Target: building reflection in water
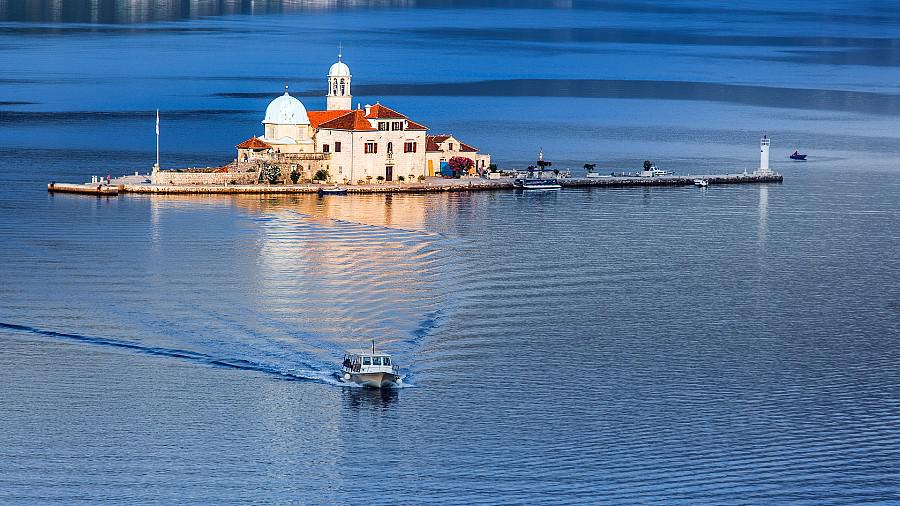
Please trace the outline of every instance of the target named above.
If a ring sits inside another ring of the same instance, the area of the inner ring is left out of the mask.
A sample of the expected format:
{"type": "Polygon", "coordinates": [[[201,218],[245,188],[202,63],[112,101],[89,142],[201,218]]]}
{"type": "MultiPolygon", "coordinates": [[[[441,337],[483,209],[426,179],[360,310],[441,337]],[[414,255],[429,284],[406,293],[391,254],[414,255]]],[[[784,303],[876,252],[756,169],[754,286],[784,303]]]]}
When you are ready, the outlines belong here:
{"type": "Polygon", "coordinates": [[[403,358],[404,350],[411,351],[406,343],[427,315],[445,300],[437,281],[445,256],[439,235],[422,231],[426,213],[424,196],[406,195],[326,196],[301,195],[288,197],[244,196],[231,200],[252,224],[257,248],[256,269],[253,275],[255,305],[277,319],[277,324],[287,329],[291,348],[318,356],[329,364],[341,357],[333,355],[349,348],[356,348],[372,339],[403,358]]]}

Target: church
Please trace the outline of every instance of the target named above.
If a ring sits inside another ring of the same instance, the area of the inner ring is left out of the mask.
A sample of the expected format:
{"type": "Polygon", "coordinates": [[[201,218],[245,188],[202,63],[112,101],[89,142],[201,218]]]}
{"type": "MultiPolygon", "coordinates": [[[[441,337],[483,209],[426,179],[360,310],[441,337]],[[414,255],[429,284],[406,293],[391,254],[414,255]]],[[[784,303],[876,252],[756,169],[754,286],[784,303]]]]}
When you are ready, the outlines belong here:
{"type": "MultiPolygon", "coordinates": [[[[427,135],[427,127],[392,109],[379,103],[353,109],[351,88],[352,74],[339,53],[338,61],[331,66],[327,76],[326,111],[308,111],[300,100],[290,95],[287,90],[268,105],[263,121],[264,130],[262,137],[253,137],[237,145],[237,166],[276,165],[280,167],[283,181],[300,180],[311,180],[322,170],[327,172],[329,180],[346,184],[365,184],[381,181],[391,181],[435,175],[434,160],[428,167],[426,151],[435,144],[427,135]]],[[[489,156],[472,151],[470,158],[478,164],[489,164],[489,156]]]]}

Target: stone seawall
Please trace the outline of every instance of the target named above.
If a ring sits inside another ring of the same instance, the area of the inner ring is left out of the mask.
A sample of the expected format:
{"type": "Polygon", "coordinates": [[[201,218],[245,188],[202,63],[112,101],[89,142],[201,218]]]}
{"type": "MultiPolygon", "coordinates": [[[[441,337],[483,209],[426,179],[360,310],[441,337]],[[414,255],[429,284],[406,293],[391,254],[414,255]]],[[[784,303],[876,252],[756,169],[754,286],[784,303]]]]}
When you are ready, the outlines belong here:
{"type": "MultiPolygon", "coordinates": [[[[779,183],[783,181],[783,176],[779,174],[735,174],[727,175],[640,177],[612,177],[559,179],[563,188],[578,187],[611,187],[688,186],[694,184],[694,179],[700,178],[708,181],[710,185],[730,184],[779,183]]],[[[475,179],[437,179],[423,183],[352,185],[340,185],[350,193],[412,193],[470,191],[514,189],[513,179],[508,178],[497,180],[475,179]]],[[[168,185],[133,184],[125,185],[124,192],[162,194],[293,194],[316,193],[323,186],[317,185],[265,185],[261,184],[243,185],[168,185]]]]}
{"type": "MultiPolygon", "coordinates": [[[[126,178],[121,178],[122,182],[111,187],[119,193],[168,194],[304,194],[317,193],[319,189],[327,186],[311,184],[297,185],[230,184],[234,176],[256,177],[255,173],[174,173],[186,176],[183,180],[192,182],[185,184],[153,184],[142,182],[128,182],[126,178]],[[201,176],[224,182],[216,184],[202,183],[203,179],[195,176],[201,176]]],[[[710,185],[737,184],[783,183],[783,175],[774,173],[767,174],[695,175],[688,176],[632,177],[567,178],[558,180],[564,188],[587,187],[628,187],[683,186],[693,185],[695,179],[705,179],[710,185]]],[[[423,183],[390,183],[363,185],[340,185],[350,193],[365,194],[482,191],[514,189],[513,179],[490,180],[486,179],[450,179],[433,178],[423,183]]],[[[47,186],[49,192],[97,193],[96,188],[89,185],[79,185],[52,183],[47,186]]]]}
{"type": "Polygon", "coordinates": [[[185,172],[171,171],[167,170],[158,172],[153,175],[153,180],[156,185],[187,186],[194,186],[198,185],[205,186],[246,185],[251,185],[257,182],[258,178],[258,172],[185,172]]]}

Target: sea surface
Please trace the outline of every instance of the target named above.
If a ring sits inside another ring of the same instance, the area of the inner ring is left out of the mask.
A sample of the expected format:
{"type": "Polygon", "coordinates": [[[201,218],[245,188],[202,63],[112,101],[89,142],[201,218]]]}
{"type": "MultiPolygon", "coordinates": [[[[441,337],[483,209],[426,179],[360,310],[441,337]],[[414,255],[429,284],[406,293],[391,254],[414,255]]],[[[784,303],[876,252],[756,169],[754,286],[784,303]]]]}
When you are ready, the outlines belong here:
{"type": "Polygon", "coordinates": [[[601,504],[899,504],[900,489],[900,11],[894,2],[506,1],[174,2],[0,1],[0,460],[0,503],[601,504]],[[759,137],[772,138],[772,165],[785,183],[697,188],[580,189],[524,194],[511,191],[420,195],[300,196],[123,196],[109,199],[46,193],[46,183],[148,171],[155,158],[154,111],[160,109],[162,167],[215,166],[234,158],[234,145],[260,132],[264,106],[287,86],[310,110],[324,108],[324,81],[340,43],[353,75],[354,103],[382,103],[492,154],[500,167],[524,167],[540,150],[561,169],[596,163],[602,171],[634,170],[646,159],[681,174],[734,173],[757,168],[759,137]],[[393,353],[407,377],[404,389],[379,391],[341,386],[334,375],[344,349],[366,346],[370,339],[393,353]],[[792,163],[786,158],[795,148],[810,154],[808,163],[792,163]]]}

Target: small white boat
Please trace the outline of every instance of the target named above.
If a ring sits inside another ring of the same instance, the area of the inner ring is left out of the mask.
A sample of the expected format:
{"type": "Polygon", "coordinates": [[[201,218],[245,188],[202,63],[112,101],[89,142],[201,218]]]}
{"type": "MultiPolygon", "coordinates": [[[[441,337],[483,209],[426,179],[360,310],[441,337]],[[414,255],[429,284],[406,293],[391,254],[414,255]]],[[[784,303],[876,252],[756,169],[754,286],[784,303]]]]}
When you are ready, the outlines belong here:
{"type": "Polygon", "coordinates": [[[562,187],[556,179],[525,179],[521,181],[520,187],[525,190],[552,190],[561,189],[562,187]]]}
{"type": "Polygon", "coordinates": [[[400,386],[402,382],[398,366],[394,364],[390,354],[380,352],[376,353],[374,340],[371,350],[352,350],[345,353],[341,369],[341,380],[348,383],[355,383],[363,386],[377,388],[387,388],[400,386]]]}
{"type": "Polygon", "coordinates": [[[699,187],[706,187],[709,185],[709,181],[707,179],[697,178],[693,180],[694,184],[699,187]]]}

